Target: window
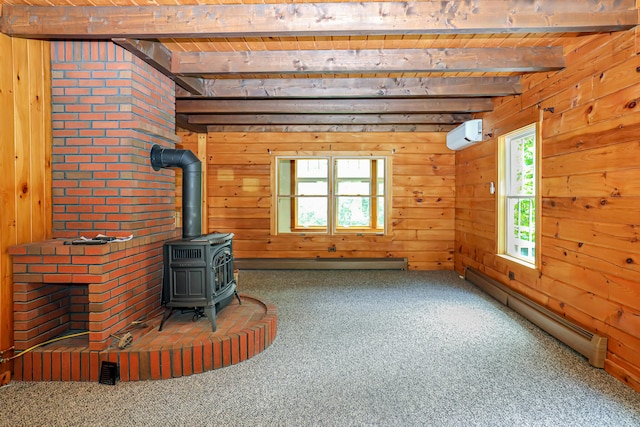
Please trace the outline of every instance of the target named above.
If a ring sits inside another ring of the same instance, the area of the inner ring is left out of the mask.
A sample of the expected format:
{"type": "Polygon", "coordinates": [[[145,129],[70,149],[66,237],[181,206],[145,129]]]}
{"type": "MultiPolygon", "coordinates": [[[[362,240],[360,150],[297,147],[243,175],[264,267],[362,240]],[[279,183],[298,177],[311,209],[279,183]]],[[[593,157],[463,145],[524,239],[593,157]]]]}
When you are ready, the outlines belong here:
{"type": "Polygon", "coordinates": [[[388,163],[385,157],[315,156],[311,157],[276,157],[276,163],[276,234],[283,233],[369,233],[384,234],[386,229],[387,195],[387,173],[388,163]]]}
{"type": "Polygon", "coordinates": [[[533,124],[500,138],[499,165],[499,174],[500,190],[498,207],[499,235],[499,253],[509,256],[526,263],[536,265],[536,234],[538,173],[536,125],[533,124]]]}

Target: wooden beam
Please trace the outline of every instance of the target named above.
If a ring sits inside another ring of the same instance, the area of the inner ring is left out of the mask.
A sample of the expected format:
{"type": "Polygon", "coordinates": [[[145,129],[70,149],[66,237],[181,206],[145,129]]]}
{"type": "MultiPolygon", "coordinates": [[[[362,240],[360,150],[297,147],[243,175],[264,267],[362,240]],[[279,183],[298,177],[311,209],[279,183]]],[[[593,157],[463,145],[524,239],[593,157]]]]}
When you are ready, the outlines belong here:
{"type": "Polygon", "coordinates": [[[206,133],[207,131],[206,125],[193,124],[189,123],[189,116],[184,114],[176,114],[176,127],[182,129],[191,131],[197,133],[206,133]]]}
{"type": "Polygon", "coordinates": [[[3,4],[0,30],[8,35],[39,38],[100,39],[119,37],[155,38],[252,37],[358,35],[453,34],[597,32],[625,30],[639,24],[635,0],[605,0],[582,2],[571,0],[474,0],[453,0],[445,2],[364,2],[220,5],[140,6],[36,6],[3,4]]]}
{"type": "MultiPolygon", "coordinates": [[[[508,77],[463,77],[419,78],[350,78],[316,79],[299,78],[289,79],[206,79],[204,83],[205,97],[237,98],[269,98],[276,97],[299,98],[336,98],[415,97],[437,96],[442,97],[479,97],[516,95],[521,93],[522,89],[519,75],[508,77]]],[[[190,97],[189,92],[176,90],[176,97],[190,97]]]]}
{"type": "Polygon", "coordinates": [[[352,133],[361,132],[447,132],[453,129],[457,125],[421,125],[416,125],[222,125],[218,126],[216,125],[207,127],[208,132],[223,132],[227,133],[234,132],[314,132],[320,133],[335,132],[348,132],[352,133]]]}
{"type": "MultiPolygon", "coordinates": [[[[175,86],[175,94],[176,98],[181,97],[190,97],[194,95],[190,92],[179,86],[175,86]]],[[[211,82],[214,80],[203,79],[203,82],[206,88],[207,82],[211,82]]],[[[203,94],[205,97],[208,92],[205,88],[205,93],[203,94]]]]}
{"type": "Polygon", "coordinates": [[[447,49],[328,50],[282,51],[205,52],[175,52],[172,58],[171,72],[179,75],[272,74],[379,73],[453,72],[534,72],[558,70],[565,66],[562,46],[552,47],[469,48],[447,49]]]}
{"type": "Polygon", "coordinates": [[[320,100],[300,99],[295,100],[283,99],[253,100],[204,100],[192,99],[176,101],[176,113],[199,113],[203,114],[222,113],[232,114],[236,113],[267,114],[369,114],[392,113],[404,114],[417,113],[466,113],[490,111],[494,108],[491,98],[431,98],[429,99],[324,99],[320,100]]]}
{"type": "Polygon", "coordinates": [[[176,84],[190,93],[196,95],[204,95],[205,91],[204,84],[204,79],[196,77],[174,76],[173,79],[176,84]]]}
{"type": "Polygon", "coordinates": [[[456,124],[472,119],[472,114],[349,114],[193,114],[188,117],[189,124],[210,125],[327,125],[371,125],[394,124],[456,124]]]}
{"type": "Polygon", "coordinates": [[[193,77],[176,76],[171,70],[172,52],[160,42],[154,41],[123,38],[113,38],[112,41],[127,50],[153,67],[166,76],[172,79],[178,85],[190,93],[197,95],[203,95],[205,91],[204,86],[204,79],[193,77]]]}

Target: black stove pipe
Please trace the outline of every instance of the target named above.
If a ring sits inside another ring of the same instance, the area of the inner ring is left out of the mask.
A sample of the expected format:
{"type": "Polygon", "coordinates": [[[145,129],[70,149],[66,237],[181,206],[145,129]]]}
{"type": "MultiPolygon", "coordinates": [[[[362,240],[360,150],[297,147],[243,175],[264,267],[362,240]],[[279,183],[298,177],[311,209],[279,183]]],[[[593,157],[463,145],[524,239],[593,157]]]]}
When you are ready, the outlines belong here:
{"type": "Polygon", "coordinates": [[[151,150],[150,156],[151,164],[154,170],[158,171],[162,168],[173,167],[179,167],[183,170],[182,189],[182,238],[197,237],[202,236],[201,217],[201,205],[202,201],[201,178],[201,173],[202,169],[200,161],[191,150],[173,149],[167,149],[163,148],[158,145],[154,145],[151,150]]]}

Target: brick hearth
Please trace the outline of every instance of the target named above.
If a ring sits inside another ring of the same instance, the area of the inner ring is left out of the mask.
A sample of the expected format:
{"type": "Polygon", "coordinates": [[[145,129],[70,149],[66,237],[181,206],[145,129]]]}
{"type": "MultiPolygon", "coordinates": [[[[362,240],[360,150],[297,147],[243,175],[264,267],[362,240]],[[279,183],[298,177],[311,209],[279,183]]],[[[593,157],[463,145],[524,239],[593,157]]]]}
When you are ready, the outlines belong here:
{"type": "Polygon", "coordinates": [[[275,306],[256,297],[241,294],[242,306],[235,300],[218,314],[216,333],[211,332],[211,325],[205,317],[193,322],[193,314],[176,312],[165,324],[162,332],[158,331],[160,316],[151,319],[140,328],[132,327],[128,329],[133,335],[133,343],[125,349],[117,348],[117,339],[112,338],[108,349],[98,352],[89,350],[87,336],[65,339],[38,348],[15,360],[14,373],[16,380],[33,381],[98,381],[102,361],[117,362],[121,381],[156,380],[187,376],[221,368],[242,362],[262,352],[274,341],[277,331],[277,315],[275,306]]]}

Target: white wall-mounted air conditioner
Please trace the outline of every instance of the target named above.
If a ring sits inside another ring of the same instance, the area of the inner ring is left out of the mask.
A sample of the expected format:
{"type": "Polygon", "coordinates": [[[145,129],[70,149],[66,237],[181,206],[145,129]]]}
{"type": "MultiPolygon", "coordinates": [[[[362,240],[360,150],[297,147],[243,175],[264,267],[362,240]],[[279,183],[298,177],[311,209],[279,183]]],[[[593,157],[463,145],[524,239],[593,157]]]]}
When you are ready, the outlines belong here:
{"type": "Polygon", "coordinates": [[[460,150],[472,145],[475,143],[482,141],[482,119],[474,119],[465,122],[449,132],[446,137],[446,146],[452,150],[460,150]]]}

